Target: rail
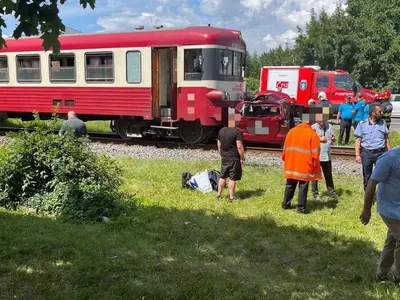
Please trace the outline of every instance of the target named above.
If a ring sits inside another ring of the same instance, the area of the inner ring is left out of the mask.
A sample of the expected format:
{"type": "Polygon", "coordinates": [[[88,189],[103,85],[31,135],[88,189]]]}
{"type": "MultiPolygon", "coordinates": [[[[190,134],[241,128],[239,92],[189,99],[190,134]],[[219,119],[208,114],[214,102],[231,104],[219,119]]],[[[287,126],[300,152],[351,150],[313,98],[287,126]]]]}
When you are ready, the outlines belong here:
{"type": "MultiPolygon", "coordinates": [[[[93,142],[104,143],[108,143],[130,145],[151,146],[159,148],[182,149],[196,149],[208,151],[216,151],[217,147],[216,142],[191,145],[179,140],[164,139],[160,138],[154,139],[146,139],[140,138],[127,140],[120,138],[116,133],[104,133],[88,132],[89,139],[93,142]]],[[[280,155],[282,152],[282,148],[278,146],[268,146],[256,144],[245,144],[245,151],[248,153],[252,153],[261,155],[264,154],[271,154],[280,155]]],[[[338,146],[331,146],[331,155],[338,158],[345,159],[355,159],[354,151],[354,147],[338,146]]],[[[0,134],[12,131],[14,132],[23,130],[23,128],[4,127],[0,129],[0,134]]],[[[34,131],[34,129],[28,129],[28,131],[34,131]]]]}

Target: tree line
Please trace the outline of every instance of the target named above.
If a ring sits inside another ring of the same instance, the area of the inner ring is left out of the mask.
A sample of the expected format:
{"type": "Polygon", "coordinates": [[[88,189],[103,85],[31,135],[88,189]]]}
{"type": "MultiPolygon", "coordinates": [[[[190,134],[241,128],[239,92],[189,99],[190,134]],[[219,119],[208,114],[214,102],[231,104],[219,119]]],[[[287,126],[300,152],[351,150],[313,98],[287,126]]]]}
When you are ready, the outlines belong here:
{"type": "Polygon", "coordinates": [[[388,88],[394,93],[400,93],[400,0],[348,0],[345,8],[338,5],[332,15],[328,15],[324,9],[319,15],[312,9],[310,21],[302,28],[298,27],[298,35],[293,46],[289,48],[278,47],[262,54],[248,52],[246,64],[247,90],[252,91],[258,91],[260,68],[266,65],[319,65],[322,69],[329,70],[342,69],[349,72],[353,78],[359,81],[364,87],[379,91],[388,88]]]}

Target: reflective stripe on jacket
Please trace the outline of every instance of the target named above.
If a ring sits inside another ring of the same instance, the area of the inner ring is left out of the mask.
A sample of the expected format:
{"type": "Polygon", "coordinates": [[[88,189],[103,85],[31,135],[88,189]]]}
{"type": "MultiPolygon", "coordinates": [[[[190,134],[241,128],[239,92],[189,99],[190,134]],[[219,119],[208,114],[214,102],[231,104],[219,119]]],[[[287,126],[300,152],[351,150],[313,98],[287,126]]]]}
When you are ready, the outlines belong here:
{"type": "Polygon", "coordinates": [[[284,175],[286,179],[294,179],[304,181],[313,181],[322,179],[319,157],[320,155],[320,138],[311,127],[308,123],[302,123],[291,129],[288,133],[285,140],[282,158],[284,161],[284,175]]]}

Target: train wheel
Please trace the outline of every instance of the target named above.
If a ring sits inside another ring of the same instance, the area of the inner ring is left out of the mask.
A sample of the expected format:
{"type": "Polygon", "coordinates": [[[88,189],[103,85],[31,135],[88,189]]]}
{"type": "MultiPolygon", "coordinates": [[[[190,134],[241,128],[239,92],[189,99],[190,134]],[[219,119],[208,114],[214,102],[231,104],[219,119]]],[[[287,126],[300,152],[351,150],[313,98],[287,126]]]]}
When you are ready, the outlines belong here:
{"type": "Polygon", "coordinates": [[[121,138],[126,139],[131,139],[131,138],[127,136],[127,132],[129,124],[129,119],[125,119],[119,119],[115,120],[115,130],[116,132],[121,138]]]}
{"type": "Polygon", "coordinates": [[[204,126],[200,123],[201,122],[197,120],[195,121],[181,121],[179,125],[179,134],[180,136],[186,143],[191,144],[195,144],[200,142],[204,139],[205,135],[205,133],[204,126]]]}

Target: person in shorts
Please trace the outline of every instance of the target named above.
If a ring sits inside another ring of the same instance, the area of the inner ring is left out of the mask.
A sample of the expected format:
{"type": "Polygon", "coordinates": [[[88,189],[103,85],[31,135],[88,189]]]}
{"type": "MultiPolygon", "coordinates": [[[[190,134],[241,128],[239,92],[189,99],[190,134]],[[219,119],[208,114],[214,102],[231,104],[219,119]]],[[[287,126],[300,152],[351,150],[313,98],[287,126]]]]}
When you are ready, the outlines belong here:
{"type": "Polygon", "coordinates": [[[220,199],[221,198],[221,194],[226,183],[226,179],[229,178],[229,201],[233,201],[235,198],[236,181],[241,180],[242,176],[242,166],[245,162],[244,153],[244,149],[242,141],[242,135],[240,131],[237,127],[224,127],[219,131],[217,140],[218,146],[218,150],[221,156],[221,175],[218,183],[218,187],[217,198],[220,199]]]}

